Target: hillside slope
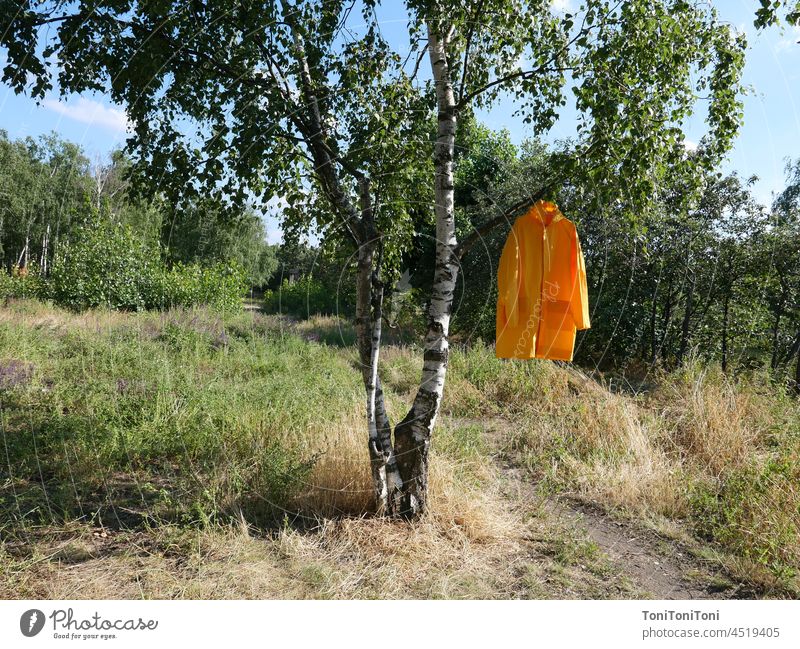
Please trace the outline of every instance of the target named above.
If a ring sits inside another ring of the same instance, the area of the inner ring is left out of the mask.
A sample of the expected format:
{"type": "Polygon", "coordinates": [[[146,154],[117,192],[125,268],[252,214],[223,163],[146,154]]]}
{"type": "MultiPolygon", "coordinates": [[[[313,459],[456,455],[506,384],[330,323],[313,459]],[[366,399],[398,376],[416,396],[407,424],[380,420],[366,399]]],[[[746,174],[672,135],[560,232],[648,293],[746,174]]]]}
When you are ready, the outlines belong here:
{"type": "MultiPolygon", "coordinates": [[[[800,514],[800,411],[797,401],[758,374],[733,380],[714,369],[691,365],[677,374],[646,377],[653,389],[642,395],[614,392],[576,368],[544,362],[501,362],[482,345],[454,352],[433,448],[430,514],[412,525],[370,518],[371,497],[357,359],[348,325],[326,318],[300,322],[248,312],[224,319],[205,311],[129,314],[94,312],[77,315],[22,300],[0,308],[0,420],[5,459],[0,468],[0,597],[276,597],[417,597],[544,598],[797,596],[800,514]]],[[[421,355],[408,345],[388,345],[380,367],[393,418],[401,416],[415,390],[421,355]]]]}

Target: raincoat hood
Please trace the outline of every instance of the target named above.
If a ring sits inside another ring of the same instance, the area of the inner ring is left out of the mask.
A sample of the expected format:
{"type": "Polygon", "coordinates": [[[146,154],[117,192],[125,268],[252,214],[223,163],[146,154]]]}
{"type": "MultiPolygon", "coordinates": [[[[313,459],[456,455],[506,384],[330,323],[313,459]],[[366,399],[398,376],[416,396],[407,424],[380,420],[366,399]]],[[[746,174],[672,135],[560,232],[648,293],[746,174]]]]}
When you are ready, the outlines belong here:
{"type": "Polygon", "coordinates": [[[556,205],[550,201],[540,200],[534,204],[528,213],[529,216],[541,222],[546,226],[565,218],[556,205]]]}

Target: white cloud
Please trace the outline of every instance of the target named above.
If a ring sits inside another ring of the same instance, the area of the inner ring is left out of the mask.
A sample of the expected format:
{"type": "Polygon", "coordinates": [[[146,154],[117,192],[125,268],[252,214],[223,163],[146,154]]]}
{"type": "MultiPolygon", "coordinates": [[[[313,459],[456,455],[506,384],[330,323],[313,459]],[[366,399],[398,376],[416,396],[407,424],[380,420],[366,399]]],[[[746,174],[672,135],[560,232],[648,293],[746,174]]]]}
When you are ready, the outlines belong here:
{"type": "Polygon", "coordinates": [[[696,151],[698,147],[697,143],[693,141],[688,139],[684,139],[683,141],[683,145],[686,151],[692,152],[696,151]]]}
{"type": "Polygon", "coordinates": [[[106,106],[99,102],[82,97],[76,99],[64,102],[51,98],[45,99],[42,104],[47,109],[74,120],[95,126],[100,126],[113,131],[126,131],[131,124],[124,110],[106,106]]]}
{"type": "Polygon", "coordinates": [[[551,0],[550,5],[551,11],[565,13],[570,9],[571,1],[569,0],[551,0]]]}

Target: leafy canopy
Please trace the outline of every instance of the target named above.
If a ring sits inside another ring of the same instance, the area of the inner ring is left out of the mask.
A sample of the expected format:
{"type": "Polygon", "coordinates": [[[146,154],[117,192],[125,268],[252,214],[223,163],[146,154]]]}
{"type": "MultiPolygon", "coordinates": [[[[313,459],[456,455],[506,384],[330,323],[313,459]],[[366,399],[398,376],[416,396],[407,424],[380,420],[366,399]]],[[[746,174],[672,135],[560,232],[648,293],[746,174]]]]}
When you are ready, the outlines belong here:
{"type": "Polygon", "coordinates": [[[41,98],[57,84],[61,92],[104,91],[125,107],[134,126],[127,146],[136,163],[132,171],[141,192],[159,192],[176,205],[216,196],[226,206],[265,205],[276,196],[285,198],[287,227],[305,230],[315,224],[325,232],[358,239],[358,225],[351,213],[358,181],[369,177],[378,228],[388,239],[384,259],[390,267],[411,244],[416,226],[431,220],[434,92],[425,68],[426,27],[446,36],[448,56],[459,115],[508,95],[516,97],[520,117],[541,134],[551,127],[572,94],[580,117],[573,147],[551,161],[553,185],[566,179],[591,185],[598,199],[610,205],[623,191],[634,212],[648,207],[667,176],[679,168],[689,176],[716,163],[730,146],[741,121],[740,84],[745,38],[733,33],[706,3],[683,0],[585,0],[579,12],[555,13],[548,0],[477,0],[461,3],[408,1],[409,52],[403,54],[384,35],[377,1],[319,0],[295,3],[266,0],[0,0],[0,44],[8,51],[2,78],[16,90],[41,98]],[[682,126],[703,98],[709,128],[697,155],[686,156],[682,126]]]}

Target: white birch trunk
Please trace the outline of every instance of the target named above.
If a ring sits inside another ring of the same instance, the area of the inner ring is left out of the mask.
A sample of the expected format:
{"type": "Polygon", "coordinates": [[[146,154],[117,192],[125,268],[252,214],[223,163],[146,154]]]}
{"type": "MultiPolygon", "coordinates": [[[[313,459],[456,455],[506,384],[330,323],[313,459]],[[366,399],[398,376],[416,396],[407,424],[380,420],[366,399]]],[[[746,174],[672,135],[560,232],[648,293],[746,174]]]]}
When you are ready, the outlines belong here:
{"type": "Polygon", "coordinates": [[[365,385],[369,449],[377,513],[394,515],[398,513],[402,488],[402,481],[396,461],[391,436],[391,425],[386,411],[378,374],[378,367],[382,328],[383,287],[379,280],[381,258],[378,253],[376,260],[376,250],[380,244],[375,225],[369,182],[363,178],[359,183],[361,218],[365,232],[365,241],[359,246],[356,306],[356,326],[363,380],[365,385]]]}
{"type": "Polygon", "coordinates": [[[383,292],[378,276],[380,261],[375,259],[380,237],[375,225],[368,178],[356,173],[359,188],[360,210],[350,199],[341,182],[322,128],[322,121],[300,34],[295,29],[295,41],[302,89],[308,110],[309,133],[305,133],[324,191],[344,216],[345,223],[359,247],[356,310],[356,326],[363,381],[365,385],[370,460],[378,512],[392,516],[415,517],[424,511],[427,499],[428,457],[431,434],[441,402],[447,365],[449,325],[458,268],[455,236],[453,162],[456,120],[456,105],[446,57],[446,41],[429,28],[429,54],[435,80],[438,106],[438,132],[435,150],[435,169],[436,263],[430,303],[421,383],[410,411],[394,430],[394,443],[378,374],[383,292]]]}
{"type": "Polygon", "coordinates": [[[447,38],[437,33],[429,22],[428,27],[429,56],[435,83],[438,111],[437,137],[434,156],[435,172],[436,261],[430,302],[428,309],[428,327],[425,339],[424,361],[421,382],[410,411],[395,429],[395,451],[403,483],[403,496],[401,514],[406,517],[416,516],[424,511],[427,499],[428,475],[428,457],[432,432],[441,403],[448,360],[448,332],[458,269],[455,233],[453,159],[456,128],[456,104],[446,54],[447,38]]]}

